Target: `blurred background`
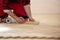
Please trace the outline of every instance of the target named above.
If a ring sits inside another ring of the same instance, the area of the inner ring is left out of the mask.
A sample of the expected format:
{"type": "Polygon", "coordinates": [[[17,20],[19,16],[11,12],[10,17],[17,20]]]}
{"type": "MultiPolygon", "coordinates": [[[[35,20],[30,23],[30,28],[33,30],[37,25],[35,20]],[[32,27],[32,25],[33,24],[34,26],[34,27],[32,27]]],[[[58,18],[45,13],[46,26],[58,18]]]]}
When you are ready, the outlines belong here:
{"type": "Polygon", "coordinates": [[[31,9],[33,14],[60,14],[60,0],[31,0],[31,9]]]}

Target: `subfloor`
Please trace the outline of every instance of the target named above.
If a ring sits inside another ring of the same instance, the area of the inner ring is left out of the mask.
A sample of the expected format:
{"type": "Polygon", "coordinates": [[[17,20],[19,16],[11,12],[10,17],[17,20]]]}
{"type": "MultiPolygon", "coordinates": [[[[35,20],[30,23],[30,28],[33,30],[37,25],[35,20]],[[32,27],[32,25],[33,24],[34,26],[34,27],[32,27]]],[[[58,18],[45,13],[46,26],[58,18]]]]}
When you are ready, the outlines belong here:
{"type": "Polygon", "coordinates": [[[10,24],[4,23],[0,23],[0,37],[1,39],[0,40],[55,40],[60,40],[60,14],[49,14],[45,15],[47,14],[43,15],[42,14],[40,15],[36,14],[38,15],[33,15],[34,19],[37,21],[39,21],[39,24],[18,24],[14,23],[10,24]],[[16,39],[12,38],[12,39],[10,38],[13,37],[18,38],[16,39]],[[7,36],[8,39],[6,39],[7,36]],[[23,39],[20,38],[25,38],[23,39]],[[4,37],[5,37],[5,38],[4,39],[4,37]],[[30,39],[31,38],[33,39],[30,39]]]}

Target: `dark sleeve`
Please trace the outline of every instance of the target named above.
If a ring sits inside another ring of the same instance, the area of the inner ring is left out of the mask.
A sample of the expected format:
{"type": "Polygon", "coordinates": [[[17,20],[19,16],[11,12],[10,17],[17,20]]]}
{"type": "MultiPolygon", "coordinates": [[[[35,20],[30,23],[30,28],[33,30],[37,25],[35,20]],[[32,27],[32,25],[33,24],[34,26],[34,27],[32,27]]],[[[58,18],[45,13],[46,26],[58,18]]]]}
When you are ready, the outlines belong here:
{"type": "Polygon", "coordinates": [[[23,4],[26,5],[30,4],[30,0],[23,0],[23,4]]]}

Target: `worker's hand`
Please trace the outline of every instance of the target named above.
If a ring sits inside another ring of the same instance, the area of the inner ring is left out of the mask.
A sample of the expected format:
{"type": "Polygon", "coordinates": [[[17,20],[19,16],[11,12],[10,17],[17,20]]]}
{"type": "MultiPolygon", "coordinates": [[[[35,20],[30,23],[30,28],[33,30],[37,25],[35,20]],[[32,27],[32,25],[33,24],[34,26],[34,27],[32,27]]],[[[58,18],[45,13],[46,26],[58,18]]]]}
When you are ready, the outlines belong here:
{"type": "Polygon", "coordinates": [[[16,20],[18,23],[24,23],[24,18],[22,17],[17,17],[16,20]]]}
{"type": "Polygon", "coordinates": [[[12,10],[11,10],[5,9],[7,10],[3,10],[3,12],[8,14],[9,13],[14,11],[12,10]]]}
{"type": "Polygon", "coordinates": [[[35,22],[35,19],[31,18],[29,18],[29,21],[35,22]]]}

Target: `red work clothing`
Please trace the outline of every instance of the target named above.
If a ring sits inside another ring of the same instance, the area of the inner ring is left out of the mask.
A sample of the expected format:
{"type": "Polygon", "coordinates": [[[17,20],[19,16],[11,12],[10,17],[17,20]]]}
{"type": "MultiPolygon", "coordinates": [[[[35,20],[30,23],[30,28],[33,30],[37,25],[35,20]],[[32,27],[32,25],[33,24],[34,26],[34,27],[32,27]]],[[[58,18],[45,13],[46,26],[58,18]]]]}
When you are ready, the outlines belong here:
{"type": "Polygon", "coordinates": [[[9,0],[8,6],[9,8],[14,10],[14,13],[18,16],[27,16],[27,15],[24,8],[25,5],[30,4],[30,0],[9,0]]]}
{"type": "Polygon", "coordinates": [[[3,13],[3,9],[13,9],[15,14],[18,16],[28,17],[24,9],[24,6],[30,4],[30,0],[5,0],[1,1],[3,0],[0,1],[1,5],[0,6],[1,10],[0,11],[1,11],[0,16],[4,15],[4,17],[7,17],[8,15],[3,13]],[[1,6],[3,5],[3,7],[1,6]],[[2,3],[3,1],[3,4],[2,3]]]}
{"type": "Polygon", "coordinates": [[[2,1],[4,0],[0,0],[0,18],[6,18],[8,15],[3,12],[4,8],[3,9],[3,5],[2,1]]]}

